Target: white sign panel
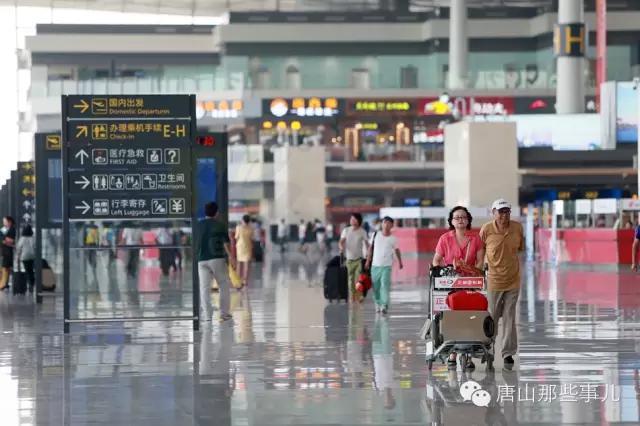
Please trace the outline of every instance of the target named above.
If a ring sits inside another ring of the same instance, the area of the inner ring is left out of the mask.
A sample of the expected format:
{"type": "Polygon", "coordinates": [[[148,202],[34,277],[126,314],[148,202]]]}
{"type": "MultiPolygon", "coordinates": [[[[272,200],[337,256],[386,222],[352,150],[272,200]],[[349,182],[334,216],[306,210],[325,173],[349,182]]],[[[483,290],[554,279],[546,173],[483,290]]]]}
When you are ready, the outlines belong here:
{"type": "Polygon", "coordinates": [[[588,199],[579,199],[575,201],[576,214],[586,215],[590,215],[592,212],[592,200],[588,199]]]}
{"type": "Polygon", "coordinates": [[[635,211],[640,210],[640,200],[638,199],[622,199],[621,202],[621,206],[622,210],[633,211],[635,211]]]}
{"type": "Polygon", "coordinates": [[[593,212],[596,214],[617,214],[617,199],[594,199],[593,202],[593,212]]]}
{"type": "Polygon", "coordinates": [[[562,200],[554,200],[553,203],[553,208],[556,215],[564,215],[564,201],[562,200]]]}

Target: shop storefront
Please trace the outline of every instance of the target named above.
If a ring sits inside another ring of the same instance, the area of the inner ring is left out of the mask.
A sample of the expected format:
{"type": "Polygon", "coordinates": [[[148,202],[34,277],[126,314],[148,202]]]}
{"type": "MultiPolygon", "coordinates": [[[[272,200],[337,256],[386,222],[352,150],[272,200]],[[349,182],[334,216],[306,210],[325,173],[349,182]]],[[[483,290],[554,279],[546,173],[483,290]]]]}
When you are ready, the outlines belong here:
{"type": "Polygon", "coordinates": [[[240,144],[250,144],[257,143],[257,135],[251,129],[247,127],[247,121],[261,116],[261,106],[259,101],[254,99],[231,98],[227,99],[203,99],[199,98],[196,103],[196,115],[198,122],[198,130],[205,132],[210,132],[225,131],[229,133],[229,145],[240,144]]]}
{"type": "Polygon", "coordinates": [[[339,142],[337,132],[337,117],[343,113],[343,102],[335,98],[320,98],[316,97],[306,98],[285,98],[263,99],[262,104],[262,117],[258,120],[252,120],[250,125],[255,127],[259,143],[269,146],[278,145],[328,145],[339,142]]]}
{"type": "Polygon", "coordinates": [[[348,99],[346,103],[346,114],[339,121],[340,135],[342,139],[341,143],[332,150],[332,158],[347,161],[414,161],[421,158],[415,148],[413,137],[414,133],[415,107],[416,103],[415,99],[348,99]]]}

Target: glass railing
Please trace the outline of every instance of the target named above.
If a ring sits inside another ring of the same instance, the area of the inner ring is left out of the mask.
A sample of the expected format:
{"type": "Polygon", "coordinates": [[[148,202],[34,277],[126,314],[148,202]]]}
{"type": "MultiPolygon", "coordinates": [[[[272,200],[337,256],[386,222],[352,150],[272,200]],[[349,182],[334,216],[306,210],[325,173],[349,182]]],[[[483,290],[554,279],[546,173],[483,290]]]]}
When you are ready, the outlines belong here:
{"type": "Polygon", "coordinates": [[[245,78],[243,73],[232,73],[231,78],[227,79],[214,74],[180,78],[154,78],[150,77],[134,78],[101,78],[77,80],[51,80],[44,82],[33,81],[30,90],[30,96],[34,98],[57,96],[69,94],[130,94],[143,93],[148,94],[183,93],[187,94],[220,90],[243,90],[245,78]]]}
{"type": "MultiPolygon", "coordinates": [[[[229,78],[216,74],[170,78],[154,78],[150,77],[128,78],[68,80],[32,81],[30,92],[31,98],[39,98],[72,94],[114,94],[137,93],[153,94],[172,93],[194,93],[227,90],[240,90],[250,87],[256,88],[255,82],[243,72],[229,73],[229,78]]],[[[556,85],[555,75],[547,75],[543,73],[535,81],[527,80],[523,75],[513,76],[501,71],[483,71],[468,81],[468,89],[485,90],[519,90],[554,89],[556,85]]],[[[389,78],[370,78],[368,85],[371,90],[390,89],[417,89],[442,90],[446,80],[442,77],[426,81],[421,80],[417,81],[417,87],[403,87],[400,81],[389,78]]],[[[350,79],[319,79],[302,78],[303,86],[299,89],[320,89],[324,90],[347,89],[351,87],[350,79]]],[[[265,89],[276,89],[285,88],[273,75],[265,89]]],[[[592,88],[594,84],[593,78],[585,81],[587,88],[592,88]]]]}
{"type": "Polygon", "coordinates": [[[353,148],[342,145],[334,145],[326,147],[326,161],[331,162],[438,162],[443,161],[443,149],[441,145],[419,145],[415,144],[409,145],[384,145],[364,144],[360,149],[354,152],[353,148]]]}
{"type": "MultiPolygon", "coordinates": [[[[326,162],[442,162],[444,155],[442,144],[418,144],[398,146],[394,145],[365,145],[355,156],[352,149],[348,149],[343,145],[337,145],[325,146],[326,151],[325,158],[326,162]]],[[[273,146],[256,145],[232,145],[228,147],[228,164],[273,163],[273,146]]]]}

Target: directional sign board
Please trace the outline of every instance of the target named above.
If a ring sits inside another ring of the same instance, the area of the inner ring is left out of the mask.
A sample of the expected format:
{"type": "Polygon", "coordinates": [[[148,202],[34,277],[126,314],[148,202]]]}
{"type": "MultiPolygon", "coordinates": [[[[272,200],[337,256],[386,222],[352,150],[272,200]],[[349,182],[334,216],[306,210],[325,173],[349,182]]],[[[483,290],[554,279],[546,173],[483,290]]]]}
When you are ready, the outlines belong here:
{"type": "Polygon", "coordinates": [[[124,118],[128,119],[139,118],[145,119],[164,118],[184,118],[188,119],[192,118],[192,104],[189,95],[124,95],[120,96],[106,95],[72,95],[65,98],[66,118],[71,119],[85,119],[124,118]]]}
{"type": "Polygon", "coordinates": [[[35,213],[35,182],[36,184],[34,162],[18,162],[17,177],[17,218],[19,229],[20,229],[26,225],[33,225],[35,213]]]}
{"type": "Polygon", "coordinates": [[[191,219],[191,147],[195,122],[194,111],[194,97],[184,95],[106,96],[68,96],[63,98],[63,109],[65,116],[63,138],[65,149],[67,170],[65,175],[68,201],[67,212],[70,220],[106,219],[111,220],[140,218],[151,219],[191,219]]]}
{"type": "Polygon", "coordinates": [[[189,120],[147,120],[143,121],[137,120],[104,120],[92,119],[92,120],[67,121],[67,135],[69,142],[100,142],[104,141],[119,142],[143,142],[180,141],[188,143],[191,139],[189,120]]]}

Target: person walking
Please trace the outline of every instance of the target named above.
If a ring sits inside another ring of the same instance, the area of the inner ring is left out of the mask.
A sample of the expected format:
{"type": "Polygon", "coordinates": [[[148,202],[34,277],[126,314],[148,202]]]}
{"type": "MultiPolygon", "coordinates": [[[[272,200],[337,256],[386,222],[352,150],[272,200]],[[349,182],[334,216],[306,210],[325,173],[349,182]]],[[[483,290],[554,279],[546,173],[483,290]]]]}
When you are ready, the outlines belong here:
{"type": "Polygon", "coordinates": [[[285,219],[281,219],[280,224],[279,222],[277,228],[277,232],[278,244],[280,245],[280,249],[281,253],[285,253],[286,249],[287,229],[285,219]]]}
{"type": "Polygon", "coordinates": [[[329,220],[326,225],[326,244],[327,252],[331,252],[332,247],[332,243],[335,237],[334,230],[334,226],[329,220]]]}
{"type": "Polygon", "coordinates": [[[403,270],[403,264],[400,252],[397,246],[397,241],[391,232],[394,225],[394,221],[390,216],[385,216],[382,221],[381,226],[381,231],[375,232],[371,239],[371,244],[368,250],[368,254],[365,268],[370,269],[373,283],[374,299],[376,306],[376,312],[386,315],[389,308],[389,304],[391,281],[391,271],[393,263],[393,255],[395,254],[398,260],[399,268],[403,270]]]}
{"type": "Polygon", "coordinates": [[[637,272],[638,268],[637,266],[638,248],[639,244],[640,246],[640,223],[636,228],[635,230],[634,237],[632,245],[632,250],[631,254],[632,260],[631,270],[635,272],[637,272]]]}
{"type": "Polygon", "coordinates": [[[520,289],[520,263],[518,252],[524,250],[524,236],[522,224],[510,219],[511,209],[511,204],[504,199],[497,199],[492,205],[493,221],[484,224],[480,231],[480,237],[484,245],[488,267],[488,292],[489,310],[497,326],[502,317],[502,357],[506,368],[511,369],[514,364],[513,356],[517,354],[518,345],[517,324],[516,314],[520,289]]]}
{"type": "Polygon", "coordinates": [[[306,225],[304,220],[302,219],[299,224],[298,227],[298,238],[300,245],[300,250],[304,246],[306,233],[306,229],[307,225],[306,225]]]}
{"type": "MultiPolygon", "coordinates": [[[[35,243],[33,235],[34,235],[31,225],[25,225],[16,245],[16,258],[18,262],[22,262],[23,267],[26,274],[28,289],[29,292],[33,292],[35,285],[34,260],[35,260],[35,243]]],[[[16,269],[20,269],[18,264],[16,269]]]]}
{"type": "MultiPolygon", "coordinates": [[[[350,297],[352,302],[356,302],[357,293],[355,287],[359,276],[362,272],[363,248],[369,249],[369,245],[367,235],[362,226],[362,217],[360,213],[352,213],[350,220],[350,226],[343,229],[339,242],[340,254],[345,256],[348,275],[348,284],[350,297]]],[[[358,302],[362,302],[363,299],[361,295],[358,302]]]]}
{"type": "Polygon", "coordinates": [[[318,248],[321,254],[324,254],[326,249],[326,230],[323,224],[320,220],[316,219],[314,226],[314,231],[316,236],[316,240],[318,248]]]}
{"type": "Polygon", "coordinates": [[[250,265],[253,254],[253,238],[254,230],[251,224],[251,219],[249,215],[244,215],[241,223],[236,226],[234,238],[236,242],[236,254],[239,270],[238,272],[242,280],[243,286],[247,284],[250,265]]]}
{"type": "Polygon", "coordinates": [[[210,202],[205,205],[205,219],[200,220],[198,224],[197,245],[200,306],[200,321],[211,321],[212,317],[211,294],[211,285],[214,277],[218,283],[220,296],[220,323],[233,319],[230,313],[230,282],[228,270],[228,265],[236,268],[236,260],[230,244],[227,225],[217,220],[218,206],[216,202],[210,202]]]}
{"type": "Polygon", "coordinates": [[[15,220],[10,216],[5,216],[3,219],[3,226],[1,230],[2,250],[2,268],[1,270],[2,274],[0,278],[0,291],[8,288],[14,260],[14,249],[16,241],[16,237],[15,220]]]}

